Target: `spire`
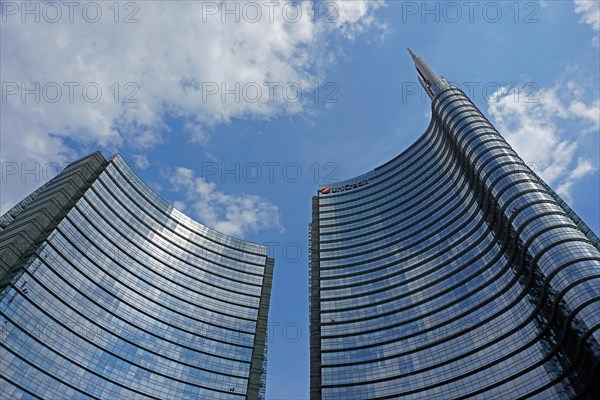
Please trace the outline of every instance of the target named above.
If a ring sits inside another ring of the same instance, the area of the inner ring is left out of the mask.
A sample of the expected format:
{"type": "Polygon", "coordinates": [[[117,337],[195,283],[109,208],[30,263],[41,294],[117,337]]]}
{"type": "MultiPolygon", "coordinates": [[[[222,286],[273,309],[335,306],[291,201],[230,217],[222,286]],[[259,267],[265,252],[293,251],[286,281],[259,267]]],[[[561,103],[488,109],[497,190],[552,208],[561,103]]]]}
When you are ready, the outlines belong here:
{"type": "Polygon", "coordinates": [[[422,85],[430,97],[433,98],[433,93],[431,88],[434,82],[438,80],[437,76],[425,62],[422,58],[418,56],[409,48],[408,50],[415,64],[417,71],[419,75],[419,81],[422,85]]]}

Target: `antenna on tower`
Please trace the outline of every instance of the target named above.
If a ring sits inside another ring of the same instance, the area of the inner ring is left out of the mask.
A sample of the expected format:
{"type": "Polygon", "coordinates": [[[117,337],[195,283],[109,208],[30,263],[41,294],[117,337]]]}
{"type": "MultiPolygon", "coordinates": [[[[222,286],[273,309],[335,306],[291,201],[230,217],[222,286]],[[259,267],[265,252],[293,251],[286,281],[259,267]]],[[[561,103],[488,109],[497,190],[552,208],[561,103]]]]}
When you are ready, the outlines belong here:
{"type": "Polygon", "coordinates": [[[439,79],[435,73],[431,69],[427,64],[421,57],[416,55],[409,47],[408,49],[409,53],[411,56],[415,64],[415,66],[419,75],[418,77],[421,84],[430,97],[430,98],[434,98],[434,94],[432,90],[432,87],[435,81],[439,79]]]}

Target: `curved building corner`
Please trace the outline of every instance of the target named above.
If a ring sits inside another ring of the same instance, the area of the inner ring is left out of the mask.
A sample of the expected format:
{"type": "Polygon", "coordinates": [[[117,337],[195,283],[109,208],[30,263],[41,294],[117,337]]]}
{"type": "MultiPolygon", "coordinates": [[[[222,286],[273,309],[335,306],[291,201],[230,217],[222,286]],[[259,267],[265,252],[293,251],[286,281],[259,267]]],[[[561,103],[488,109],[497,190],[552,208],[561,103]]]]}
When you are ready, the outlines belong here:
{"type": "Polygon", "coordinates": [[[155,399],[264,399],[266,372],[266,333],[274,260],[269,257],[265,246],[233,238],[203,226],[173,208],[145,185],[118,155],[107,160],[98,151],[75,162],[0,218],[0,397],[14,399],[28,398],[155,399]]]}

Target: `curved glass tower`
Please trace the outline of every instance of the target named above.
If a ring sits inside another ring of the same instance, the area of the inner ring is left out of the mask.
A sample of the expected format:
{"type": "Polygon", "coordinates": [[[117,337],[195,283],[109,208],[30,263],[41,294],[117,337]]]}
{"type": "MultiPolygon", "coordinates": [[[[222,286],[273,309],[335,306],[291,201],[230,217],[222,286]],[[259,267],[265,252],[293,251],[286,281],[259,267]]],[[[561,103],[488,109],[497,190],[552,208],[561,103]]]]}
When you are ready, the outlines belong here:
{"type": "Polygon", "coordinates": [[[265,396],[266,333],[273,265],[265,246],[235,239],[198,224],[166,203],[143,183],[118,155],[107,160],[98,152],[67,166],[63,172],[5,214],[0,223],[0,397],[14,399],[28,398],[155,399],[256,399],[265,396]]]}
{"type": "Polygon", "coordinates": [[[600,255],[598,238],[522,160],[462,91],[434,74],[422,59],[412,53],[421,83],[432,100],[432,119],[426,131],[406,152],[366,174],[332,186],[322,186],[313,200],[310,242],[311,399],[439,399],[462,398],[499,399],[554,399],[585,398],[600,393],[600,330],[600,255]]]}

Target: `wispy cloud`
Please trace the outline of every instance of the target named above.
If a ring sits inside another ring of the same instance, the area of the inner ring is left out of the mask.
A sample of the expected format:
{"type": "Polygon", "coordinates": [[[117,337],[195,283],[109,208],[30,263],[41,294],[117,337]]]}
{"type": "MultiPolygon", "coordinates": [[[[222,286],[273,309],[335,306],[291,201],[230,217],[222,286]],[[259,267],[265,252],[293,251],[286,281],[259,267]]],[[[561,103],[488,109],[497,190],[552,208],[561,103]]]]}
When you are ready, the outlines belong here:
{"type": "Polygon", "coordinates": [[[140,170],[142,170],[147,169],[150,165],[150,163],[147,156],[142,154],[133,154],[132,157],[136,167],[140,170]]]}
{"type": "Polygon", "coordinates": [[[597,32],[593,40],[594,45],[597,46],[600,44],[598,33],[600,30],[600,3],[596,0],[574,0],[575,12],[581,15],[580,22],[590,25],[593,30],[597,32]]]}
{"type": "Polygon", "coordinates": [[[563,180],[561,184],[557,188],[557,193],[565,198],[567,201],[572,202],[573,200],[570,194],[573,186],[576,182],[585,176],[596,171],[597,169],[590,160],[581,158],[579,158],[576,166],[563,180]]]}
{"type": "Polygon", "coordinates": [[[540,90],[534,98],[516,99],[508,87],[502,87],[492,96],[488,110],[496,127],[522,158],[567,201],[572,202],[571,190],[578,181],[587,175],[595,172],[596,168],[591,160],[576,156],[586,135],[600,130],[599,100],[587,103],[582,99],[583,89],[573,82],[557,83],[554,87],[540,90]],[[562,125],[568,119],[570,128],[566,130],[562,125]]]}
{"type": "Polygon", "coordinates": [[[197,177],[191,169],[178,167],[170,175],[168,179],[173,189],[184,196],[185,201],[180,200],[174,201],[174,207],[181,211],[186,210],[191,211],[198,221],[221,232],[241,238],[245,237],[249,233],[254,233],[269,229],[276,229],[282,232],[283,228],[280,219],[278,207],[259,196],[243,194],[237,195],[228,194],[218,190],[215,183],[206,181],[203,177],[197,177]]]}
{"type": "Polygon", "coordinates": [[[382,0],[354,1],[340,0],[335,2],[338,16],[336,24],[346,38],[353,39],[358,35],[363,33],[372,28],[375,28],[384,35],[389,31],[389,27],[385,24],[378,22],[371,11],[385,6],[386,2],[382,0]]]}

